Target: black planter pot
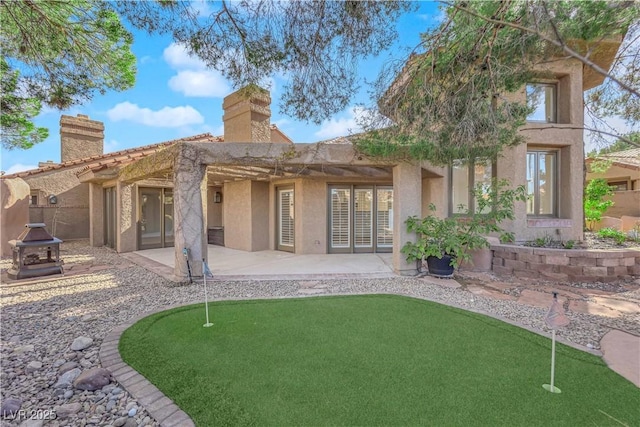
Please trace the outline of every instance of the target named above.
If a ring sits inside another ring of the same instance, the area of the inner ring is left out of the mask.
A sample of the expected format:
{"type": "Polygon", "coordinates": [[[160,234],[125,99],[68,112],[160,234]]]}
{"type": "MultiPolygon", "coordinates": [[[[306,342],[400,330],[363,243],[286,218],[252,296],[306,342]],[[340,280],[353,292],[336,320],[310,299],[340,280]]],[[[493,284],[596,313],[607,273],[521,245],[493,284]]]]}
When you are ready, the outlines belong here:
{"type": "Polygon", "coordinates": [[[436,277],[447,278],[453,277],[454,267],[450,265],[452,257],[448,255],[442,255],[444,256],[440,259],[434,256],[426,257],[427,265],[429,270],[429,274],[436,277]]]}

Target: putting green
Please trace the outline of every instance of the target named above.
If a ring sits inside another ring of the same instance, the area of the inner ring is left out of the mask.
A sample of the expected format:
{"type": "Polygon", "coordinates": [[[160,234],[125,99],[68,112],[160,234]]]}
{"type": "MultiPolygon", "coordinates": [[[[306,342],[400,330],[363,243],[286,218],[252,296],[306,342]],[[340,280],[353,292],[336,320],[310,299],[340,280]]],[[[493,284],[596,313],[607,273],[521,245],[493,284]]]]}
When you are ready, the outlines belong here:
{"type": "Polygon", "coordinates": [[[541,386],[549,382],[551,340],[488,317],[418,299],[386,295],[371,295],[269,300],[211,302],[209,308],[212,327],[204,328],[205,312],[203,303],[158,313],[141,320],[123,333],[119,347],[124,360],[141,373],[188,413],[199,426],[230,425],[460,425],[528,425],[637,425],[640,420],[640,392],[634,385],[608,368],[598,357],[558,344],[556,358],[556,385],[563,393],[551,394],[541,386]]]}

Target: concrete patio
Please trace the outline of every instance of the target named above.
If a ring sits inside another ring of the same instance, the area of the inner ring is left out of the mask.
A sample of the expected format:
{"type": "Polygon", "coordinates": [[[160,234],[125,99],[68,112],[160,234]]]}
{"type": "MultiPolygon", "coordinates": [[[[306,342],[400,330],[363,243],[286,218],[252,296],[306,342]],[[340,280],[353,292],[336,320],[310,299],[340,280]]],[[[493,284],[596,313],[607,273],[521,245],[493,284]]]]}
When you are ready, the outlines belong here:
{"type": "MultiPolygon", "coordinates": [[[[276,279],[287,280],[306,280],[352,278],[389,278],[395,276],[392,267],[392,253],[298,255],[288,252],[268,250],[253,252],[249,252],[212,245],[208,245],[208,265],[215,279],[220,280],[241,280],[245,279],[260,280],[276,279]]],[[[161,274],[167,278],[173,280],[174,254],[174,248],[163,248],[139,251],[122,255],[161,274]]]]}

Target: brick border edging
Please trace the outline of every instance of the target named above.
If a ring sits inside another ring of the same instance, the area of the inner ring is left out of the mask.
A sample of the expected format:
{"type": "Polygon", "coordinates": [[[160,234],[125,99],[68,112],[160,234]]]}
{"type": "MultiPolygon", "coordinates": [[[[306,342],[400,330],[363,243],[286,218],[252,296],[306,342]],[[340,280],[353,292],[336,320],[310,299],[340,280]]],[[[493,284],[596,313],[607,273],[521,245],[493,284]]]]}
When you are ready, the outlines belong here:
{"type": "Polygon", "coordinates": [[[99,352],[99,356],[102,367],[108,369],[114,378],[125,390],[131,394],[136,401],[146,409],[150,416],[158,422],[161,427],[195,426],[193,420],[170,399],[154,385],[143,376],[123,361],[118,350],[118,343],[123,332],[138,321],[152,314],[185,305],[181,304],[149,312],[135,318],[113,329],[103,340],[99,352]]]}

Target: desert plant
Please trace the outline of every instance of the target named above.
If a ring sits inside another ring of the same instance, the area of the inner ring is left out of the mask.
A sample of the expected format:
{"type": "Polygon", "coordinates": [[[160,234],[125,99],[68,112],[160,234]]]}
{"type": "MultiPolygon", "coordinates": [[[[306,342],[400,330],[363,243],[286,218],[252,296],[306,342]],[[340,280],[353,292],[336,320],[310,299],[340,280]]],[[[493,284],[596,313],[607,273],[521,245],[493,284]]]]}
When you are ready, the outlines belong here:
{"type": "Polygon", "coordinates": [[[602,238],[610,238],[614,240],[617,244],[621,244],[626,241],[626,236],[624,232],[611,228],[603,228],[598,231],[598,236],[602,238]]]}
{"type": "MultiPolygon", "coordinates": [[[[526,201],[526,190],[524,186],[510,188],[507,180],[495,180],[489,185],[479,185],[474,190],[474,197],[476,201],[476,208],[472,211],[467,209],[460,215],[441,218],[432,214],[422,218],[411,216],[405,221],[408,231],[417,233],[418,237],[417,242],[407,242],[400,251],[406,255],[408,261],[423,260],[432,256],[441,260],[445,254],[452,257],[450,265],[455,268],[463,261],[467,261],[471,258],[470,251],[490,246],[485,236],[491,233],[499,233],[501,241],[513,241],[513,233],[503,229],[500,225],[506,219],[514,220],[514,213],[513,206],[516,201],[526,201]]],[[[429,208],[431,212],[436,212],[435,204],[430,204],[429,208]]]]}
{"type": "Polygon", "coordinates": [[[607,183],[606,179],[600,178],[596,178],[589,182],[585,189],[584,202],[584,212],[586,224],[589,230],[593,230],[595,223],[601,220],[602,216],[607,209],[615,203],[610,200],[604,200],[604,197],[613,195],[613,190],[607,183]]]}

